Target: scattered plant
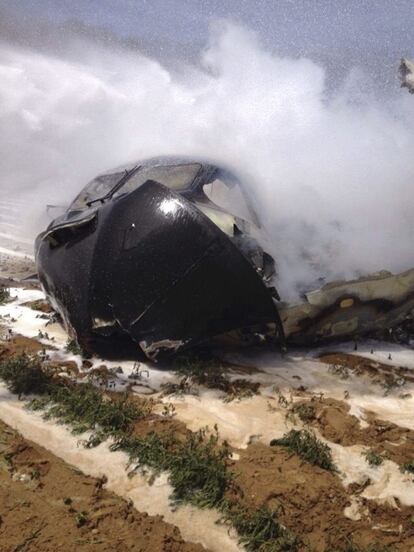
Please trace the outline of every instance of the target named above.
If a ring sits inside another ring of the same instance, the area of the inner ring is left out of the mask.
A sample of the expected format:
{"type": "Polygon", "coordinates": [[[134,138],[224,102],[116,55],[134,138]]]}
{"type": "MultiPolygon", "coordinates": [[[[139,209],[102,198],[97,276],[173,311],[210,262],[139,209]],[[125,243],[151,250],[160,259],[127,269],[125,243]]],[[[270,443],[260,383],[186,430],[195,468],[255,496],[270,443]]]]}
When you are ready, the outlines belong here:
{"type": "Polygon", "coordinates": [[[117,437],[120,433],[127,434],[131,432],[135,421],[149,415],[152,409],[151,401],[134,402],[129,399],[125,393],[121,398],[113,399],[107,397],[91,384],[87,383],[75,385],[61,382],[51,387],[47,396],[31,401],[28,406],[31,410],[45,410],[44,419],[57,419],[62,423],[70,425],[74,434],[80,434],[86,431],[93,431],[88,441],[83,443],[89,447],[94,447],[110,436],[117,437]]]}
{"type": "Polygon", "coordinates": [[[10,301],[10,293],[8,288],[4,287],[0,287],[0,305],[3,305],[9,301],[10,301]]]}
{"type": "Polygon", "coordinates": [[[79,512],[76,512],[74,515],[74,519],[77,527],[81,527],[85,525],[86,524],[88,520],[87,517],[87,513],[83,511],[79,512]]]}
{"type": "Polygon", "coordinates": [[[163,471],[169,472],[169,481],[173,489],[172,500],[175,504],[184,503],[190,503],[199,507],[220,507],[223,502],[225,492],[231,482],[233,477],[228,469],[226,461],[230,454],[229,446],[225,442],[220,444],[217,430],[212,434],[207,434],[207,430],[201,430],[195,433],[188,432],[185,439],[181,441],[172,435],[162,437],[153,432],[144,437],[123,437],[112,445],[112,450],[122,450],[128,454],[130,465],[135,465],[132,474],[136,469],[147,467],[153,470],[157,474],[163,471]]]}
{"type": "Polygon", "coordinates": [[[277,520],[278,511],[271,511],[264,507],[255,510],[251,510],[244,508],[238,508],[228,509],[224,514],[222,520],[234,526],[238,533],[239,537],[239,543],[242,544],[247,552],[252,552],[256,551],[265,552],[296,552],[300,549],[301,541],[277,520]]]}
{"type": "Polygon", "coordinates": [[[13,393],[17,394],[20,400],[22,395],[33,394],[42,394],[46,392],[51,382],[51,378],[43,372],[39,359],[30,357],[24,354],[20,356],[4,360],[0,362],[0,378],[5,381],[7,388],[13,393]]]}
{"type": "Polygon", "coordinates": [[[331,450],[328,445],[317,439],[314,433],[308,430],[295,430],[293,429],[279,439],[273,439],[270,443],[271,446],[282,446],[295,453],[302,459],[310,464],[318,466],[329,471],[337,471],[332,459],[331,450]]]}
{"type": "Polygon", "coordinates": [[[174,405],[171,403],[167,403],[169,404],[164,404],[162,413],[161,414],[163,417],[170,418],[174,417],[175,413],[176,415],[176,410],[174,405]]]}
{"type": "Polygon", "coordinates": [[[290,408],[288,413],[289,417],[293,417],[298,416],[301,421],[306,424],[311,422],[316,419],[316,410],[314,405],[312,404],[298,403],[300,404],[295,404],[290,408]]]}
{"type": "Polygon", "coordinates": [[[66,353],[83,356],[83,351],[81,347],[75,339],[68,339],[65,348],[66,353]]]}
{"type": "Polygon", "coordinates": [[[408,462],[401,466],[400,470],[402,471],[400,472],[414,474],[414,460],[412,460],[408,462]]]}
{"type": "Polygon", "coordinates": [[[175,360],[174,367],[176,374],[181,377],[179,384],[168,384],[163,388],[164,394],[181,393],[186,393],[190,392],[193,386],[203,386],[210,389],[218,389],[226,394],[225,402],[229,402],[235,399],[241,399],[250,397],[257,393],[261,384],[242,379],[230,379],[225,372],[227,367],[218,359],[209,356],[205,357],[198,356],[194,353],[188,354],[188,353],[175,360]]]}
{"type": "Polygon", "coordinates": [[[368,464],[372,467],[374,467],[382,465],[384,461],[385,457],[371,449],[368,449],[362,453],[365,457],[368,464]]]}

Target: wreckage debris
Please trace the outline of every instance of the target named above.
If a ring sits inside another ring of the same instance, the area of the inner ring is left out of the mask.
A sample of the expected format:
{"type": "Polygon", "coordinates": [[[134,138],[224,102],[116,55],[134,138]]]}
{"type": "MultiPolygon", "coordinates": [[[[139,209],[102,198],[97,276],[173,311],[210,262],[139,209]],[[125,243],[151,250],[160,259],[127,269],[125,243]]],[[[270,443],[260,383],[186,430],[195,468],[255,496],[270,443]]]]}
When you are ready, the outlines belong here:
{"type": "Polygon", "coordinates": [[[399,74],[401,83],[401,87],[406,87],[411,94],[414,94],[414,63],[402,57],[399,69],[399,74]]]}
{"type": "Polygon", "coordinates": [[[389,330],[403,324],[414,307],[414,270],[395,275],[385,271],[347,282],[334,282],[304,294],[301,302],[293,304],[281,302],[275,285],[277,278],[274,259],[270,254],[259,219],[242,180],[226,169],[199,160],[176,158],[156,158],[112,170],[97,177],[83,189],[64,213],[53,221],[36,239],[36,262],[40,281],[52,306],[60,315],[71,338],[76,340],[82,351],[89,352],[113,338],[133,340],[148,358],[156,359],[213,339],[240,344],[275,341],[284,349],[285,342],[305,346],[333,339],[360,336],[389,330]]]}
{"type": "Polygon", "coordinates": [[[277,293],[272,284],[274,260],[259,244],[260,226],[257,216],[238,179],[228,171],[213,165],[191,160],[163,158],[138,163],[99,176],[84,188],[62,216],[54,220],[36,240],[36,260],[40,280],[53,307],[60,313],[69,333],[86,350],[91,349],[98,340],[125,333],[136,341],[147,356],[154,359],[163,353],[172,353],[218,335],[235,332],[243,339],[253,338],[269,331],[283,343],[283,330],[276,304],[277,293]]]}

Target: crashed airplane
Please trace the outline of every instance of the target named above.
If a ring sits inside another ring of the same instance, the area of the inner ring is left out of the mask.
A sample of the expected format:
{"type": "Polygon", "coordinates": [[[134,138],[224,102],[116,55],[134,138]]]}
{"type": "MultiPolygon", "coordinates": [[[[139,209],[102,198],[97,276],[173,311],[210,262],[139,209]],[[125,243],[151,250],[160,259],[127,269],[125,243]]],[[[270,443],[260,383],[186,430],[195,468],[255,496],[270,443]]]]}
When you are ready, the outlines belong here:
{"type": "Polygon", "coordinates": [[[261,226],[242,181],[226,169],[198,160],[171,158],[158,158],[115,169],[97,177],[84,188],[62,216],[56,218],[36,240],[36,260],[39,278],[49,300],[62,319],[68,332],[86,350],[92,351],[99,340],[126,334],[136,342],[147,357],[154,359],[215,338],[240,343],[274,340],[283,348],[289,343],[307,345],[327,340],[361,335],[378,330],[387,330],[404,321],[414,307],[414,270],[398,275],[384,272],[354,281],[332,283],[304,295],[302,302],[293,305],[281,302],[274,284],[276,277],[274,259],[263,247],[261,226]]]}

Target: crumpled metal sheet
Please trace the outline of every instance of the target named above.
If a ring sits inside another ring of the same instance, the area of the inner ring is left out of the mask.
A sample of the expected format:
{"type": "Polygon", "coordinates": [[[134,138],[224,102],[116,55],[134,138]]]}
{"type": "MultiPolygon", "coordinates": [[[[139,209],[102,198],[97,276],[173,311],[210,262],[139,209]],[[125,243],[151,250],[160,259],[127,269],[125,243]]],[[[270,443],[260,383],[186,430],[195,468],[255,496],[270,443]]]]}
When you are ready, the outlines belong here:
{"type": "Polygon", "coordinates": [[[332,339],[361,336],[369,333],[394,327],[403,322],[414,308],[414,269],[395,275],[385,271],[352,281],[331,283],[318,290],[308,293],[302,303],[294,305],[280,305],[279,310],[287,341],[296,344],[309,345],[332,339]]]}
{"type": "MultiPolygon", "coordinates": [[[[61,315],[67,328],[85,348],[93,349],[93,342],[99,337],[106,337],[118,331],[127,333],[149,357],[155,358],[164,352],[173,353],[182,348],[229,331],[272,322],[280,327],[280,322],[272,291],[266,285],[258,270],[225,231],[212,221],[194,202],[157,182],[149,180],[133,191],[114,200],[95,203],[80,213],[75,212],[59,219],[37,238],[36,259],[40,281],[52,303],[61,315]]],[[[229,216],[218,211],[216,217],[224,219],[227,225],[229,216]]]]}

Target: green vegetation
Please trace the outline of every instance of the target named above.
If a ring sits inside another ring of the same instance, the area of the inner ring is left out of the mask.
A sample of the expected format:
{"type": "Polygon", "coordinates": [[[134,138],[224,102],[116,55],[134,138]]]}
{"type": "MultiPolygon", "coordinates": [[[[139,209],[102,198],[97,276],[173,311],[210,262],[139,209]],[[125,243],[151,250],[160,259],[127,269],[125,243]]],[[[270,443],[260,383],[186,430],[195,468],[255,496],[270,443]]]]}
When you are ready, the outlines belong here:
{"type": "Polygon", "coordinates": [[[74,519],[77,527],[81,527],[85,525],[86,524],[88,520],[87,517],[87,513],[83,511],[79,512],[76,512],[74,515],[74,519]]]}
{"type": "Polygon", "coordinates": [[[21,356],[5,360],[0,363],[0,378],[4,380],[8,389],[13,393],[17,394],[21,399],[21,395],[26,395],[31,393],[36,394],[42,394],[46,392],[50,383],[50,378],[45,374],[41,368],[40,360],[31,358],[26,355],[21,356]]]}
{"type": "Polygon", "coordinates": [[[31,401],[28,406],[31,410],[45,410],[44,419],[56,419],[63,423],[71,426],[74,434],[80,434],[86,431],[93,431],[85,445],[89,447],[97,446],[101,442],[111,436],[115,437],[121,434],[127,434],[132,431],[134,422],[149,415],[152,408],[152,403],[148,401],[137,403],[130,400],[126,394],[121,397],[113,400],[103,394],[90,383],[74,385],[63,382],[59,382],[50,385],[46,396],[31,401]]]}
{"type": "Polygon", "coordinates": [[[295,430],[293,429],[279,439],[275,439],[270,442],[270,446],[282,446],[295,453],[302,459],[310,464],[318,466],[329,471],[336,471],[336,467],[333,462],[332,457],[331,450],[328,445],[319,440],[312,431],[304,430],[295,430]]]}
{"type": "Polygon", "coordinates": [[[218,389],[226,394],[226,402],[230,402],[231,400],[251,397],[258,392],[260,384],[243,379],[230,379],[226,372],[229,368],[218,359],[209,355],[202,356],[195,353],[187,353],[175,360],[173,367],[177,375],[181,378],[178,384],[167,384],[164,388],[164,394],[181,393],[181,394],[190,392],[193,386],[203,386],[210,389],[218,389]]]}
{"type": "Polygon", "coordinates": [[[6,303],[10,300],[10,294],[9,289],[8,289],[4,287],[0,287],[0,305],[2,305],[6,303]]]}
{"type": "Polygon", "coordinates": [[[401,466],[400,470],[402,471],[400,472],[414,474],[414,460],[412,460],[408,462],[401,466]]]}
{"type": "Polygon", "coordinates": [[[362,453],[364,457],[365,456],[366,460],[371,467],[374,467],[382,465],[384,461],[385,457],[381,454],[377,453],[371,449],[368,449],[362,453]]]}
{"type": "Polygon", "coordinates": [[[256,510],[249,510],[245,508],[226,511],[223,517],[224,520],[234,526],[240,537],[239,541],[245,548],[247,552],[252,552],[256,551],[265,552],[296,552],[300,549],[301,541],[279,522],[277,518],[277,512],[268,510],[267,508],[262,507],[256,510]]]}
{"type": "Polygon", "coordinates": [[[129,457],[130,465],[135,465],[134,470],[145,466],[150,468],[157,474],[164,471],[169,472],[169,482],[174,490],[171,498],[174,503],[190,503],[199,507],[222,507],[225,493],[231,482],[233,477],[228,469],[226,461],[231,453],[226,442],[220,444],[217,431],[213,434],[208,435],[204,429],[194,433],[188,432],[184,440],[179,440],[172,434],[162,437],[153,432],[143,437],[133,437],[123,436],[111,446],[112,450],[121,450],[127,453],[129,457]]]}
{"type": "Polygon", "coordinates": [[[70,340],[69,338],[68,340],[65,347],[65,352],[69,353],[70,354],[84,356],[84,352],[82,348],[75,339],[70,340]]]}
{"type": "MultiPolygon", "coordinates": [[[[153,432],[143,436],[134,435],[134,425],[137,420],[147,417],[152,412],[152,401],[133,401],[126,395],[110,395],[97,389],[90,383],[75,384],[42,370],[40,358],[24,356],[0,362],[0,375],[11,391],[21,394],[37,393],[41,396],[28,404],[31,409],[44,411],[44,417],[70,425],[75,434],[91,430],[91,437],[83,443],[89,447],[95,446],[108,437],[112,438],[111,450],[123,450],[128,456],[131,477],[139,469],[149,469],[156,475],[165,471],[173,490],[171,498],[175,505],[187,503],[203,508],[216,508],[222,512],[222,521],[236,529],[241,543],[248,552],[297,552],[303,549],[302,541],[279,521],[277,511],[272,511],[264,507],[257,508],[241,506],[233,496],[241,497],[235,476],[230,469],[228,461],[231,451],[228,443],[220,441],[217,427],[212,434],[203,429],[195,433],[188,431],[184,435],[171,432],[160,434],[153,432]]],[[[310,432],[293,430],[281,439],[272,441],[272,445],[286,446],[306,461],[326,469],[334,470],[330,449],[310,432]]],[[[335,552],[392,552],[384,547],[359,548],[350,543],[343,549],[335,548],[335,552]]],[[[88,523],[87,512],[72,510],[76,527],[81,527],[88,523]]],[[[64,504],[71,507],[71,497],[63,497],[64,504]]],[[[311,412],[302,411],[306,418],[311,412]]]]}
{"type": "Polygon", "coordinates": [[[312,404],[299,403],[294,405],[290,408],[288,413],[288,417],[293,417],[298,416],[303,423],[307,424],[311,422],[316,419],[316,410],[314,405],[312,404]]]}

